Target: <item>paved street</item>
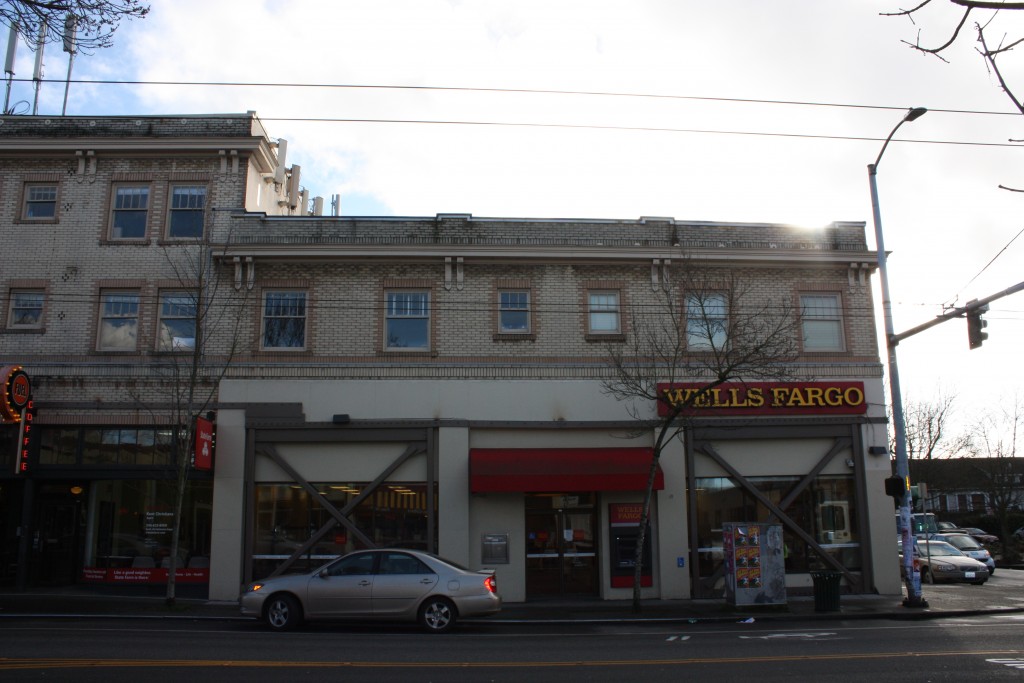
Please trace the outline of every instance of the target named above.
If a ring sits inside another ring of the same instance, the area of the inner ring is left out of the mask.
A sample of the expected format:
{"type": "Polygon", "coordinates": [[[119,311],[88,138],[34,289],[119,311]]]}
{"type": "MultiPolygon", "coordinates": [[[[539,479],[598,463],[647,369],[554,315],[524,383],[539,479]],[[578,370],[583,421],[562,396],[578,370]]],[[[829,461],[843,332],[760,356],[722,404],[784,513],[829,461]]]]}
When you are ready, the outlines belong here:
{"type": "Polygon", "coordinates": [[[213,605],[205,612],[162,616],[138,602],[122,603],[118,613],[86,614],[84,607],[95,603],[58,595],[36,596],[31,601],[52,611],[14,613],[15,595],[0,595],[0,676],[4,681],[39,680],[110,681],[113,675],[155,682],[191,679],[227,681],[338,680],[371,677],[376,681],[618,681],[627,680],[666,681],[694,677],[768,681],[827,676],[843,681],[950,680],[1020,681],[1024,672],[1024,570],[1000,570],[984,587],[959,584],[924,586],[932,608],[925,613],[868,601],[831,616],[796,610],[789,614],[742,618],[704,611],[704,616],[670,618],[657,612],[635,620],[617,604],[619,619],[604,605],[591,603],[590,619],[584,606],[568,610],[559,605],[512,606],[497,619],[470,620],[451,636],[432,636],[408,625],[321,624],[307,626],[294,633],[272,633],[255,621],[239,619],[229,605],[213,605]]]}

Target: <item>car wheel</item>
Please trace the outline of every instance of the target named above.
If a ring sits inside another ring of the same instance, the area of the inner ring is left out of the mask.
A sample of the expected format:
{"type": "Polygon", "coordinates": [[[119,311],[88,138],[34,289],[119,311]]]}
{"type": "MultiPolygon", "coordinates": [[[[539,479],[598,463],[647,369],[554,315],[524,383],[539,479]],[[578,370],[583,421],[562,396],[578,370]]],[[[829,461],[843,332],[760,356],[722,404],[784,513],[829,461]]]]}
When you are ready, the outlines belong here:
{"type": "Polygon", "coordinates": [[[933,575],[929,569],[926,568],[922,570],[922,580],[929,584],[934,584],[935,582],[933,575]]]}
{"type": "Polygon", "coordinates": [[[423,603],[419,611],[419,622],[426,630],[432,633],[443,633],[452,629],[456,623],[457,615],[455,605],[449,600],[442,597],[431,597],[423,603]]]}
{"type": "Polygon", "coordinates": [[[286,594],[271,596],[265,609],[265,619],[270,628],[276,631],[285,631],[293,629],[302,622],[302,610],[300,605],[294,597],[286,594]]]}

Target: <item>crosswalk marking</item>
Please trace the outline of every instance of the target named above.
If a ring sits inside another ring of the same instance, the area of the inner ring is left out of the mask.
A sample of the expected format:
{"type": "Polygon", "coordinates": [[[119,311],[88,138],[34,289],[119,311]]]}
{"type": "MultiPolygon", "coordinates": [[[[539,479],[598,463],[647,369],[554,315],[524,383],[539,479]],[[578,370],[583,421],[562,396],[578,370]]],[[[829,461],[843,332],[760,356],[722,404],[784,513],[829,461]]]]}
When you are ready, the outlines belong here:
{"type": "Polygon", "coordinates": [[[669,642],[676,641],[680,641],[680,642],[684,641],[689,640],[690,636],[671,636],[667,638],[668,643],[669,642]]]}
{"type": "Polygon", "coordinates": [[[987,659],[986,662],[1024,670],[1024,659],[987,659]]]}

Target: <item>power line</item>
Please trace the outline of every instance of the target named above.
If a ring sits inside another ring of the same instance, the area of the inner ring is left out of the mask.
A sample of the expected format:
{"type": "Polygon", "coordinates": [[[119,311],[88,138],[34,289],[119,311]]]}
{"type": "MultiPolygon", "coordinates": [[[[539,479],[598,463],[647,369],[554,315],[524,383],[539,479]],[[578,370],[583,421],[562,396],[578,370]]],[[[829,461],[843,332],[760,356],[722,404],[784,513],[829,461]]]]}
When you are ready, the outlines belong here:
{"type": "MultiPolygon", "coordinates": [[[[219,81],[151,81],[92,79],[40,79],[40,83],[75,83],[97,85],[146,85],[169,86],[236,87],[334,89],[396,90],[439,92],[460,92],[510,94],[535,94],[569,96],[628,98],[697,101],[840,108],[897,111],[906,111],[908,106],[852,104],[846,103],[763,99],[607,91],[590,91],[520,88],[501,88],[413,85],[318,83],[282,83],[219,81]]],[[[929,112],[938,113],[1009,116],[1019,116],[1019,112],[1005,112],[974,110],[942,109],[929,108],[929,112]]],[[[31,79],[11,79],[15,82],[36,82],[31,79]]]]}

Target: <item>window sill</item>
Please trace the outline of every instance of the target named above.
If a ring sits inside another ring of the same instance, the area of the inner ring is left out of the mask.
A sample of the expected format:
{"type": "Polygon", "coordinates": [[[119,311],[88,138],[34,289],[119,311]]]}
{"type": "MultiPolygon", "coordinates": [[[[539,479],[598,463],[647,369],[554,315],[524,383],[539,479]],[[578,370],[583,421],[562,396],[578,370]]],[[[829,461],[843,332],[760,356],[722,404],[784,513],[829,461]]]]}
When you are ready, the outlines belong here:
{"type": "Polygon", "coordinates": [[[531,332],[523,333],[518,333],[500,332],[494,334],[492,338],[495,341],[536,341],[536,334],[531,332]]]}
{"type": "Polygon", "coordinates": [[[45,327],[34,327],[30,328],[26,327],[12,327],[6,328],[2,331],[5,334],[43,334],[47,331],[45,327]]]}
{"type": "Polygon", "coordinates": [[[151,245],[151,240],[148,238],[104,238],[100,240],[100,245],[120,245],[143,246],[151,245]]]}
{"type": "Polygon", "coordinates": [[[622,333],[587,333],[584,338],[586,342],[624,342],[626,339],[626,335],[622,333]]]}

